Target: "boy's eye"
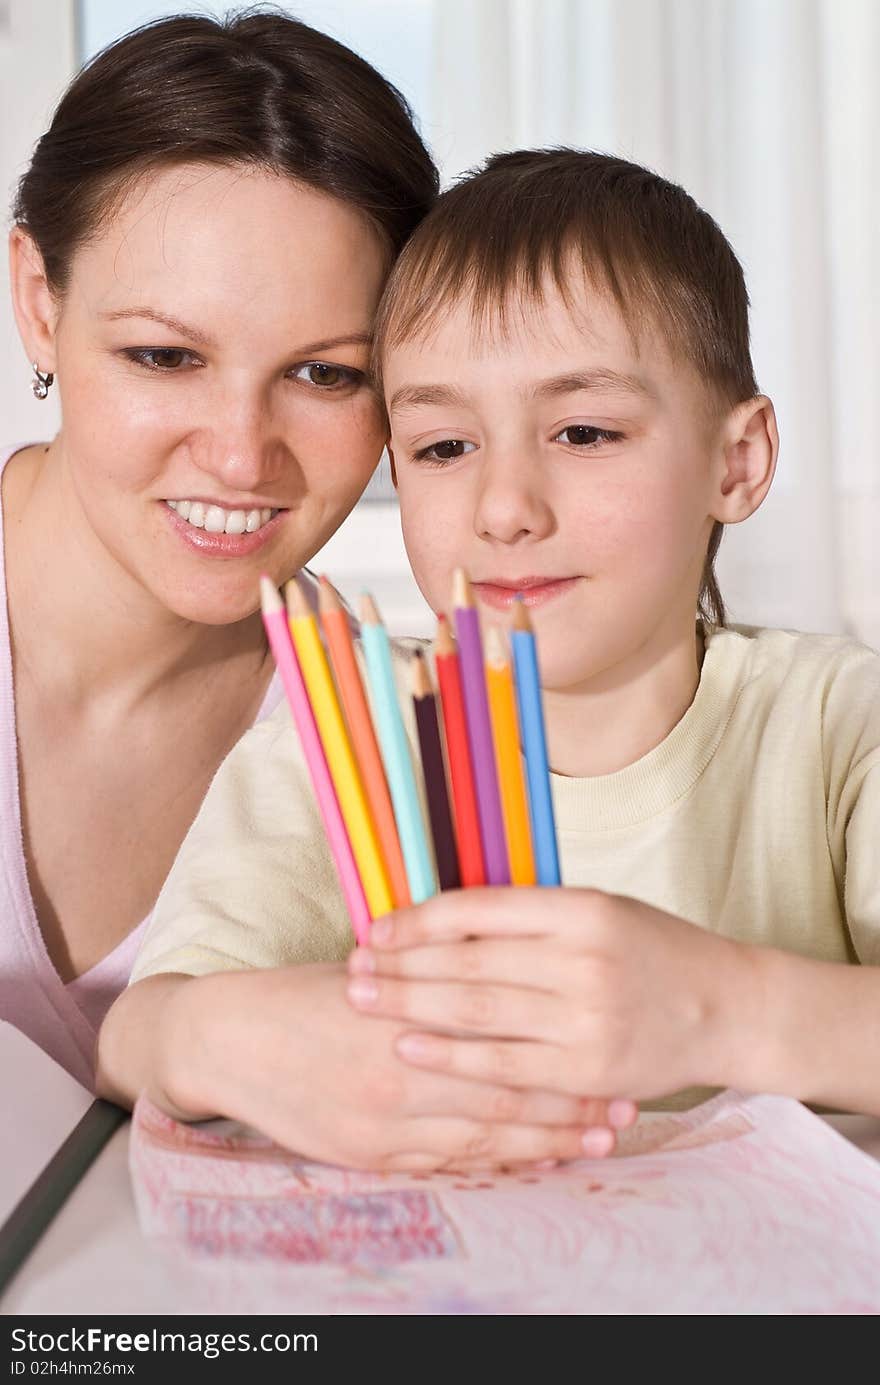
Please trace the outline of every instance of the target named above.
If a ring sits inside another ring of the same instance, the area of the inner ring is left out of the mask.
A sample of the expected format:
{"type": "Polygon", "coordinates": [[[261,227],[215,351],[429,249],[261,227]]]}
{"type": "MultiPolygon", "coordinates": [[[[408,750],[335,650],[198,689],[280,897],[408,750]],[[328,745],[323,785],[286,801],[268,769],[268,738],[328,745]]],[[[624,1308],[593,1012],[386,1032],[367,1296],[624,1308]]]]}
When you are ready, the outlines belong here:
{"type": "Polygon", "coordinates": [[[313,386],[329,391],[347,388],[359,383],[363,378],[362,373],[351,368],[322,362],[308,362],[294,368],[290,373],[291,377],[313,386]]]}
{"type": "Polygon", "coordinates": [[[458,439],[444,439],[417,451],[414,455],[414,460],[420,461],[424,460],[442,463],[454,460],[470,451],[474,450],[475,444],[458,439]]]}
{"type": "Polygon", "coordinates": [[[603,442],[612,442],[620,440],[623,434],[589,425],[569,425],[554,437],[554,441],[561,441],[575,447],[585,448],[594,447],[603,442]]]}
{"type": "Polygon", "coordinates": [[[149,370],[159,372],[174,373],[186,364],[200,365],[201,361],[191,353],[183,349],[177,348],[147,348],[130,350],[125,352],[129,359],[149,370]]]}

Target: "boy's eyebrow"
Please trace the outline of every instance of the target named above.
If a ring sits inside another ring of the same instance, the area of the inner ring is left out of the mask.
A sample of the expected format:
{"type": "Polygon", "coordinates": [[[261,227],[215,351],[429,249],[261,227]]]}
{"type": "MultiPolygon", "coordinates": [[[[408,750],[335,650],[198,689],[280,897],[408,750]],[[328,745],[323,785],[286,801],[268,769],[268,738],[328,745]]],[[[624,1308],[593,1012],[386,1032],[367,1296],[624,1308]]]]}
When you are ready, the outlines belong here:
{"type": "MultiPolygon", "coordinates": [[[[606,392],[657,400],[657,393],[644,378],[607,369],[586,369],[548,378],[526,388],[523,393],[529,398],[550,398],[575,392],[606,392]]],[[[431,406],[467,408],[470,402],[465,394],[451,385],[429,384],[417,386],[401,386],[392,396],[388,405],[388,413],[402,412],[414,408],[431,406]]]]}
{"type": "Polygon", "coordinates": [[[604,369],[590,369],[567,373],[540,381],[529,389],[528,393],[535,397],[551,398],[555,396],[576,392],[596,392],[601,391],[657,399],[656,391],[641,377],[604,369]]]}
{"type": "Polygon", "coordinates": [[[388,404],[388,413],[398,412],[413,408],[428,406],[438,406],[467,407],[468,401],[463,392],[451,386],[437,384],[437,385],[410,386],[404,385],[394,392],[388,404]]]}

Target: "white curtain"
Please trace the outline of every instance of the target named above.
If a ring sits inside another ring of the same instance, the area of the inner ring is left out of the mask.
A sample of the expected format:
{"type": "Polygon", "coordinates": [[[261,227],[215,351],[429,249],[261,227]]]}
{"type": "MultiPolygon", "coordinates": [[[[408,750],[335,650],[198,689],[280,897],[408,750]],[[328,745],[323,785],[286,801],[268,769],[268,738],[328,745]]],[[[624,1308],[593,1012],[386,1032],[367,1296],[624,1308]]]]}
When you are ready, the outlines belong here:
{"type": "Polygon", "coordinates": [[[783,444],[771,496],[752,519],[726,532],[717,568],[732,620],[852,633],[880,647],[880,471],[876,459],[880,425],[880,270],[877,242],[880,229],[880,3],[876,0],[438,0],[435,9],[434,83],[430,135],[447,178],[501,149],[567,144],[613,152],[641,162],[685,186],[722,226],[744,266],[752,303],[753,352],[760,385],[777,404],[783,444]]]}

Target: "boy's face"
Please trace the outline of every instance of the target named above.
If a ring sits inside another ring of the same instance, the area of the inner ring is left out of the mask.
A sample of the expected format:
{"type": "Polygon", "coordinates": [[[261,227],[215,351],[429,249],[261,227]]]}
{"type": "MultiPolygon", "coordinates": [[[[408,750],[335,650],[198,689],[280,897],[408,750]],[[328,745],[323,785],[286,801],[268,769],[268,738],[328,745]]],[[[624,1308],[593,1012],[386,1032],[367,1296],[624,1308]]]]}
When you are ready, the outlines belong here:
{"type": "Polygon", "coordinates": [[[692,367],[673,361],[659,334],[646,324],[637,347],[613,298],[584,285],[567,304],[551,282],[541,303],[526,306],[493,341],[472,331],[469,302],[458,303],[421,339],[388,349],[383,367],[406,548],[419,586],[435,612],[450,609],[453,570],[461,565],[471,578],[484,622],[508,625],[514,593],[523,591],[538,638],[543,683],[548,690],[607,689],[637,676],[693,636],[696,603],[712,521],[713,457],[720,445],[720,417],[712,415],[706,391],[692,367]]]}

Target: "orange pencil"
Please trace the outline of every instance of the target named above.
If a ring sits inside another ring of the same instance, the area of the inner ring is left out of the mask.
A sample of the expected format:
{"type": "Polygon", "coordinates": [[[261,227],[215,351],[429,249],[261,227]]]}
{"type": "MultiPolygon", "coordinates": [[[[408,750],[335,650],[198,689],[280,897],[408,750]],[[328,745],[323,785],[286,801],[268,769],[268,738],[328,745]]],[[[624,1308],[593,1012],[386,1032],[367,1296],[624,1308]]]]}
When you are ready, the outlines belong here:
{"type": "Polygon", "coordinates": [[[409,906],[411,898],[390,795],[376,736],[353,646],[349,618],[335,589],[325,576],[320,578],[319,613],[337,685],[387,871],[395,908],[409,906]]]}
{"type": "Polygon", "coordinates": [[[486,680],[500,793],[512,884],[518,886],[535,885],[536,875],[522,763],[520,752],[515,694],[511,664],[500,631],[494,626],[489,629],[486,640],[486,680]]]}

